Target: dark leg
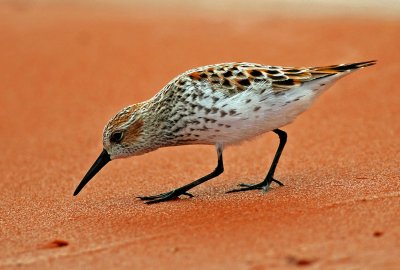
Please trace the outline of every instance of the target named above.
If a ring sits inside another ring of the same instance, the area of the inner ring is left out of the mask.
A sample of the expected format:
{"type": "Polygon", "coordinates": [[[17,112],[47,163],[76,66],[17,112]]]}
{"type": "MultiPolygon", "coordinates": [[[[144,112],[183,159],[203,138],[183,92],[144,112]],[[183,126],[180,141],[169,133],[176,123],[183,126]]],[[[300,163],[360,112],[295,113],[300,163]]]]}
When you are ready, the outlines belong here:
{"type": "Polygon", "coordinates": [[[141,197],[137,197],[143,200],[145,200],[147,204],[151,204],[170,200],[174,199],[182,195],[186,195],[193,198],[193,195],[187,192],[189,190],[198,185],[218,176],[224,171],[222,151],[223,151],[222,146],[218,145],[217,144],[218,164],[214,171],[207,175],[198,179],[198,180],[192,182],[186,185],[168,192],[153,196],[141,197]]]}
{"type": "Polygon", "coordinates": [[[277,165],[282,152],[287,140],[287,133],[279,129],[276,129],[272,131],[277,134],[280,138],[280,142],[274,158],[273,160],[270,168],[267,175],[264,180],[260,183],[251,185],[252,184],[239,184],[242,188],[231,190],[226,193],[228,193],[244,191],[256,189],[261,189],[265,191],[267,191],[272,182],[274,182],[281,186],[283,186],[283,184],[279,181],[273,178],[275,171],[277,165]]]}

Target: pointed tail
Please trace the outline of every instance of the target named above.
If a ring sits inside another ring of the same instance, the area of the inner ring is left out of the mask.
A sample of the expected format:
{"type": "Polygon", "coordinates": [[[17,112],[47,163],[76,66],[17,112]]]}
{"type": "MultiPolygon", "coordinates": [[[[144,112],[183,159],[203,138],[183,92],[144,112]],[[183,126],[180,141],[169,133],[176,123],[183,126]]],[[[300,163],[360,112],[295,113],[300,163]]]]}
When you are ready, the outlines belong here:
{"type": "Polygon", "coordinates": [[[311,70],[315,72],[330,73],[334,74],[343,72],[350,71],[374,65],[378,61],[374,60],[369,61],[361,62],[346,64],[335,65],[320,67],[316,67],[310,68],[311,70]]]}

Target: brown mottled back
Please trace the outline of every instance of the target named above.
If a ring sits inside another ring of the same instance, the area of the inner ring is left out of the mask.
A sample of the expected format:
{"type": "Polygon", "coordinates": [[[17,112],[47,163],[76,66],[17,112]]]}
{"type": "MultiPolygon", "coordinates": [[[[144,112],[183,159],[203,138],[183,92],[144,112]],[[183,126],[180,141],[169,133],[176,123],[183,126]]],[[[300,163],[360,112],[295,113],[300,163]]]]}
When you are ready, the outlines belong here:
{"type": "Polygon", "coordinates": [[[271,87],[272,91],[280,92],[285,91],[294,87],[300,86],[304,83],[362,67],[372,65],[374,61],[358,63],[337,65],[322,67],[302,67],[298,68],[290,67],[266,66],[252,63],[228,63],[201,67],[187,72],[182,76],[178,77],[176,83],[179,85],[184,85],[185,81],[190,78],[190,80],[208,83],[213,90],[226,92],[229,96],[251,89],[256,84],[262,84],[271,87]]]}

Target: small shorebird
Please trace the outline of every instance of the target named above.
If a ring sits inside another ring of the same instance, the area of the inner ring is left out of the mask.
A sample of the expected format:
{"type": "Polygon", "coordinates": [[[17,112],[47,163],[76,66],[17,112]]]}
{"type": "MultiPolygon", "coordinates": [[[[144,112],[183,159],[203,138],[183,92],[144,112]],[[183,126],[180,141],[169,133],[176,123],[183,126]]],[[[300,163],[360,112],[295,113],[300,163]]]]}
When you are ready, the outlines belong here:
{"type": "Polygon", "coordinates": [[[222,153],[225,146],[249,139],[271,130],[279,136],[280,142],[269,170],[264,180],[257,184],[239,184],[240,188],[227,192],[236,192],[256,189],[267,190],[272,182],[283,185],[280,181],[274,179],[274,173],[287,139],[287,134],[279,128],[290,123],[310,106],[315,99],[338,79],[360,68],[374,65],[376,60],[356,63],[316,67],[301,68],[270,66],[251,63],[227,63],[205,66],[190,70],[176,77],[157,94],[147,101],[126,107],[116,114],[105,126],[103,136],[103,151],[84,177],[74,192],[75,197],[99,170],[111,160],[144,154],[162,147],[195,144],[216,145],[218,160],[217,167],[210,173],[188,184],[168,192],[153,196],[137,197],[149,204],[174,199],[181,195],[193,197],[188,191],[196,186],[221,174],[224,170],[222,153]]]}

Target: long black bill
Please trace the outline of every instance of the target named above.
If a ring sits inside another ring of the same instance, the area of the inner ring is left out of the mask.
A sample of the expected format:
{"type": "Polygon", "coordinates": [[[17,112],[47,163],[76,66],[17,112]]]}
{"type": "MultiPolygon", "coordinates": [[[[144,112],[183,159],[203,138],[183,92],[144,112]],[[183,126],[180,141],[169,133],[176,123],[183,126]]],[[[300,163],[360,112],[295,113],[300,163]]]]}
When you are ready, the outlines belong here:
{"type": "Polygon", "coordinates": [[[103,150],[95,162],[86,174],[76,189],[73,195],[76,196],[81,190],[97,173],[111,160],[109,155],[105,149],[103,149],[103,150]]]}

